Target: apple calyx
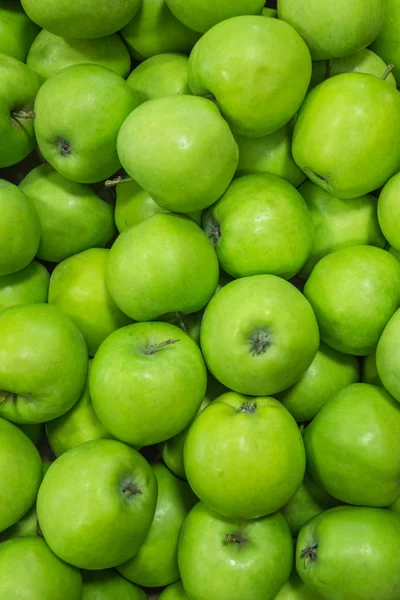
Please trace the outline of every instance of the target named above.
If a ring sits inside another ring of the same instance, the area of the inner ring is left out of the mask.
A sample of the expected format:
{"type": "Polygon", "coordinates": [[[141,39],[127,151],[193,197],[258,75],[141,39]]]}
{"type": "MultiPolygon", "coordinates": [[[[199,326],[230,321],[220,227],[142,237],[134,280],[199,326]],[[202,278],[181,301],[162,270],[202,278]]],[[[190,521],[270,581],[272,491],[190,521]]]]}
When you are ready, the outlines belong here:
{"type": "Polygon", "coordinates": [[[211,222],[207,225],[206,229],[206,233],[211,242],[215,248],[220,240],[221,234],[220,224],[215,218],[211,218],[211,222]]]}
{"type": "Polygon", "coordinates": [[[309,544],[301,551],[300,556],[301,559],[307,560],[310,562],[315,562],[317,559],[317,554],[318,544],[314,542],[309,544]]]}
{"type": "Polygon", "coordinates": [[[225,535],[225,537],[226,543],[239,546],[241,548],[245,546],[248,541],[248,538],[241,532],[237,532],[235,533],[229,533],[225,535]]]}
{"type": "Polygon", "coordinates": [[[58,137],[56,140],[56,145],[58,153],[64,157],[65,157],[71,154],[71,143],[64,139],[65,138],[58,137]]]}
{"type": "Polygon", "coordinates": [[[133,181],[133,179],[128,177],[126,178],[121,177],[123,176],[119,176],[113,179],[106,180],[104,184],[106,188],[114,187],[124,183],[128,183],[133,181]]]}
{"type": "Polygon", "coordinates": [[[35,118],[35,114],[33,110],[15,110],[11,111],[11,117],[16,120],[25,120],[29,119],[32,120],[35,118]]]}
{"type": "Polygon", "coordinates": [[[176,343],[180,341],[179,339],[169,339],[157,344],[149,344],[145,349],[144,347],[143,353],[146,355],[152,355],[159,351],[161,349],[168,346],[176,343]]]}
{"type": "Polygon", "coordinates": [[[272,345],[272,340],[271,335],[269,331],[265,329],[259,329],[250,337],[250,349],[252,356],[259,356],[265,353],[268,347],[272,345]]]}
{"type": "Polygon", "coordinates": [[[254,414],[256,412],[257,408],[257,403],[255,402],[251,402],[245,401],[240,407],[237,412],[240,413],[254,414]]]}
{"type": "Polygon", "coordinates": [[[121,491],[122,493],[128,500],[132,498],[132,497],[143,493],[141,489],[130,479],[126,479],[122,481],[121,486],[121,491]]]}
{"type": "Polygon", "coordinates": [[[382,80],[385,80],[393,70],[394,69],[394,65],[392,64],[388,64],[382,76],[381,77],[382,80]]]}
{"type": "Polygon", "coordinates": [[[15,401],[17,397],[17,394],[15,393],[3,390],[1,390],[0,393],[0,405],[1,405],[8,401],[9,402],[15,401]]]}

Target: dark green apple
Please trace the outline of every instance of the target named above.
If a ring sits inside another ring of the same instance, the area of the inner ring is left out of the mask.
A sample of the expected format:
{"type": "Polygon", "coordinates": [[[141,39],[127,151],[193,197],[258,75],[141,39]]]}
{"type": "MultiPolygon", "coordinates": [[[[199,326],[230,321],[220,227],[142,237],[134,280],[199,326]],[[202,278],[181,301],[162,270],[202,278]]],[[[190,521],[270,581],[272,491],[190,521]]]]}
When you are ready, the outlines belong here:
{"type": "Polygon", "coordinates": [[[25,62],[30,46],[41,29],[34,23],[29,18],[19,3],[14,0],[2,0],[0,8],[0,52],[13,57],[23,62],[25,62]]]}
{"type": "Polygon", "coordinates": [[[149,100],[160,97],[179,95],[190,95],[191,92],[188,81],[188,59],[186,55],[175,53],[165,53],[151,57],[140,64],[133,70],[127,81],[132,88],[139,103],[141,104],[149,100]]]}
{"type": "Polygon", "coordinates": [[[166,0],[168,6],[177,19],[193,30],[203,33],[218,23],[232,17],[244,15],[260,15],[265,3],[264,0],[236,0],[232,2],[229,0],[220,0],[216,2],[213,0],[166,0]]]}
{"type": "Polygon", "coordinates": [[[83,587],[82,600],[146,600],[147,596],[145,592],[122,577],[112,570],[101,570],[99,571],[85,571],[82,573],[83,579],[83,587]]]}
{"type": "Polygon", "coordinates": [[[17,272],[7,275],[0,276],[0,310],[9,306],[20,304],[45,303],[47,302],[50,275],[44,266],[36,261],[33,261],[24,268],[17,272]]]}

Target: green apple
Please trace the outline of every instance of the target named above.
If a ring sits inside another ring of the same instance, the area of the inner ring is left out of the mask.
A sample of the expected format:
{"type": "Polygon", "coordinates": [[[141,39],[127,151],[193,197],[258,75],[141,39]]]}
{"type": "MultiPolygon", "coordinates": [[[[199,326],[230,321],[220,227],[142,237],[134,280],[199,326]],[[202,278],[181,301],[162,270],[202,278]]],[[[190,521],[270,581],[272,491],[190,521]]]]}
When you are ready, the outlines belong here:
{"type": "Polygon", "coordinates": [[[293,128],[291,122],[280,129],[266,136],[252,139],[238,136],[235,137],[239,148],[239,162],[237,172],[238,176],[260,173],[269,173],[283,178],[296,187],[306,180],[306,176],[296,164],[293,159],[291,147],[292,141],[293,128]]]}
{"type": "Polygon", "coordinates": [[[115,230],[112,206],[100,199],[92,189],[88,187],[65,178],[47,164],[43,164],[29,171],[20,184],[20,188],[29,198],[39,216],[41,227],[41,238],[37,254],[38,258],[53,262],[59,262],[86,249],[98,246],[105,246],[113,237],[115,230]]]}
{"type": "Polygon", "coordinates": [[[166,0],[142,0],[140,9],[134,18],[122,29],[121,34],[127,45],[132,56],[137,60],[141,61],[156,55],[170,52],[189,53],[200,36],[200,34],[188,28],[173,16],[166,3],[166,0]]]}
{"type": "Polygon", "coordinates": [[[153,444],[169,439],[184,429],[195,416],[204,397],[207,383],[206,371],[200,350],[193,340],[180,329],[168,323],[152,322],[148,323],[137,323],[123,328],[111,334],[101,346],[94,359],[90,377],[90,390],[94,409],[100,419],[113,436],[129,444],[139,447],[153,444]]]}
{"type": "Polygon", "coordinates": [[[386,239],[395,250],[400,251],[400,235],[399,231],[400,223],[400,210],[398,206],[398,197],[400,190],[400,173],[398,173],[388,181],[381,191],[378,202],[378,217],[380,226],[386,239]]]}
{"type": "Polygon", "coordinates": [[[127,81],[134,91],[139,105],[155,98],[179,95],[190,95],[191,93],[188,81],[188,57],[182,54],[172,53],[166,53],[154,56],[146,60],[137,66],[128,78],[127,81]]]}
{"type": "Polygon", "coordinates": [[[394,398],[400,402],[400,374],[398,368],[400,359],[399,350],[400,320],[400,310],[397,310],[386,326],[379,340],[376,353],[376,365],[379,378],[383,385],[394,398]]]}
{"type": "Polygon", "coordinates": [[[89,63],[103,66],[113,71],[124,78],[130,73],[131,61],[129,51],[119,35],[114,34],[98,39],[66,39],[43,29],[37,37],[31,47],[27,59],[26,64],[44,80],[48,79],[67,67],[78,64],[89,63]]]}
{"type": "Polygon", "coordinates": [[[385,0],[353,0],[349,2],[341,0],[333,5],[329,0],[307,0],[301,4],[293,0],[278,0],[278,18],[289,23],[304,38],[310,50],[313,60],[323,60],[346,56],[371,44],[378,34],[383,25],[385,13],[385,0]]]}
{"type": "Polygon", "coordinates": [[[362,382],[371,384],[380,387],[384,387],[382,382],[378,373],[376,361],[376,351],[363,358],[362,365],[362,382]]]}
{"type": "Polygon", "coordinates": [[[166,0],[168,6],[177,19],[193,30],[203,33],[207,31],[216,24],[230,18],[243,15],[260,15],[265,4],[265,0],[235,0],[235,3],[228,0],[220,0],[216,2],[213,0],[166,0]]]}
{"type": "Polygon", "coordinates": [[[55,554],[70,564],[85,569],[106,569],[125,562],[135,554],[147,535],[155,512],[157,496],[157,482],[149,463],[135,450],[117,441],[104,439],[87,442],[74,447],[56,460],[46,474],[38,494],[37,508],[40,527],[45,539],[55,554]]]}
{"type": "Polygon", "coordinates": [[[300,107],[309,86],[311,74],[311,59],[307,46],[299,35],[287,24],[277,19],[270,19],[260,16],[241,16],[226,20],[210,29],[196,44],[189,58],[189,84],[194,94],[205,96],[214,95],[224,117],[235,134],[245,137],[254,138],[261,137],[278,130],[290,120],[300,107]]]}
{"type": "Polygon", "coordinates": [[[9,306],[22,304],[43,303],[47,302],[50,275],[44,266],[36,261],[33,261],[24,268],[17,272],[7,275],[0,276],[0,310],[9,306]]]}
{"type": "Polygon", "coordinates": [[[300,578],[295,568],[290,578],[287,582],[281,589],[275,598],[275,600],[324,600],[324,598],[318,593],[310,589],[300,578]]]}
{"type": "Polygon", "coordinates": [[[153,521],[148,534],[145,540],[134,557],[125,563],[117,567],[119,573],[132,582],[145,587],[159,587],[167,585],[175,581],[179,578],[177,555],[179,537],[182,525],[189,511],[198,500],[186,482],[179,480],[162,464],[154,464],[153,469],[158,485],[158,496],[157,505],[153,521]]]}
{"type": "Polygon", "coordinates": [[[50,600],[54,599],[61,600],[82,600],[82,577],[78,570],[62,561],[53,554],[43,539],[39,537],[19,537],[0,544],[0,597],[9,600],[50,600]]]}
{"type": "Polygon", "coordinates": [[[2,341],[0,348],[0,415],[14,422],[24,424],[45,422],[63,414],[72,407],[82,393],[87,373],[87,349],[82,335],[69,318],[56,308],[45,304],[28,304],[9,307],[0,312],[0,337],[2,341]]]}
{"type": "Polygon", "coordinates": [[[221,600],[231,600],[235,598],[242,600],[272,600],[289,577],[292,566],[293,547],[289,528],[283,516],[279,513],[264,518],[251,521],[233,520],[222,517],[200,502],[190,512],[183,526],[179,543],[178,558],[183,586],[190,600],[210,600],[210,598],[221,600]]]}
{"type": "Polygon", "coordinates": [[[400,251],[399,251],[392,247],[389,247],[388,250],[400,263],[400,251]]]}
{"type": "Polygon", "coordinates": [[[377,199],[371,195],[365,195],[354,199],[342,200],[334,196],[308,179],[299,189],[309,209],[314,227],[313,247],[310,255],[300,274],[301,276],[308,277],[319,260],[328,254],[340,249],[355,245],[371,245],[383,248],[386,243],[378,222],[377,211],[377,199]]]}
{"type": "Polygon", "coordinates": [[[82,600],[146,600],[147,596],[145,592],[122,577],[112,570],[102,570],[100,571],[85,571],[82,573],[83,579],[83,589],[82,600]]]}
{"type": "Polygon", "coordinates": [[[95,183],[107,178],[119,169],[120,165],[116,150],[117,134],[123,122],[136,105],[133,90],[121,77],[106,67],[94,64],[76,64],[61,71],[46,81],[40,89],[35,102],[35,130],[39,148],[44,158],[60,173],[69,179],[82,183],[95,183]]]}
{"type": "Polygon", "coordinates": [[[118,155],[122,165],[128,174],[151,195],[154,201],[162,207],[171,211],[184,213],[200,210],[214,203],[225,191],[233,178],[238,162],[238,148],[231,132],[215,104],[207,99],[185,95],[157,98],[144,103],[131,113],[122,126],[118,135],[117,145],[118,155]]]}
{"type": "Polygon", "coordinates": [[[290,283],[273,275],[258,275],[233,281],[225,286],[211,299],[204,313],[201,328],[201,345],[206,364],[213,375],[230,389],[243,394],[262,396],[274,394],[283,390],[294,384],[311,364],[317,352],[319,344],[319,335],[317,323],[311,307],[305,297],[290,283]]]}
{"type": "Polygon", "coordinates": [[[15,2],[15,0],[2,0],[0,8],[0,52],[13,57],[23,62],[25,62],[30,46],[41,29],[34,23],[29,18],[22,8],[19,2],[15,2]]]}
{"type": "Polygon", "coordinates": [[[264,7],[261,15],[272,18],[276,18],[278,17],[277,10],[272,8],[266,7],[264,7]]]}
{"type": "Polygon", "coordinates": [[[222,515],[235,519],[253,519],[273,513],[282,508],[295,493],[303,480],[305,468],[305,453],[299,428],[293,418],[275,398],[250,398],[230,391],[216,400],[197,416],[187,435],[184,451],[184,463],[187,479],[195,494],[208,506],[222,515]]]}
{"type": "Polygon", "coordinates": [[[364,383],[355,383],[344,388],[325,404],[304,432],[304,442],[306,450],[308,468],[313,478],[318,482],[334,497],[349,504],[383,507],[393,503],[400,495],[400,406],[386,391],[381,388],[364,383]]]}
{"type": "Polygon", "coordinates": [[[293,155],[296,162],[309,178],[335,196],[344,199],[359,197],[383,185],[400,167],[400,147],[396,130],[400,129],[400,97],[396,89],[389,83],[369,74],[359,73],[345,73],[328,79],[312,91],[307,97],[299,113],[294,130],[293,143],[293,155]]]}
{"type": "Polygon", "coordinates": [[[317,516],[304,526],[299,535],[296,552],[296,564],[299,574],[305,583],[314,591],[319,593],[327,600],[374,600],[378,599],[397,600],[400,583],[400,516],[390,511],[377,508],[355,507],[344,506],[329,510],[317,516]]]}
{"type": "Polygon", "coordinates": [[[0,446],[2,450],[0,456],[0,475],[2,483],[0,494],[0,532],[18,522],[34,504],[42,477],[42,466],[39,454],[32,442],[18,427],[0,417],[0,446]]]}
{"type": "Polygon", "coordinates": [[[167,313],[191,313],[202,309],[213,295],[218,283],[219,269],[217,257],[211,244],[202,230],[191,220],[180,215],[156,214],[120,234],[110,251],[106,276],[106,283],[113,299],[123,312],[137,321],[151,320],[167,313]]]}
{"type": "Polygon", "coordinates": [[[16,58],[0,53],[0,75],[2,83],[2,91],[0,99],[0,137],[1,141],[0,154],[0,168],[7,167],[15,164],[27,157],[36,145],[33,121],[34,116],[33,109],[35,98],[40,86],[39,77],[23,63],[16,58]]]}
{"type": "Polygon", "coordinates": [[[43,28],[56,35],[68,38],[86,39],[101,38],[118,31],[130,21],[139,9],[140,0],[113,0],[112,11],[107,2],[99,2],[95,0],[87,0],[80,2],[65,0],[58,0],[54,3],[43,0],[21,0],[23,8],[31,19],[43,28]]]}
{"type": "Polygon", "coordinates": [[[274,175],[266,174],[255,174],[241,177],[233,181],[221,199],[203,213],[203,228],[215,248],[221,266],[226,272],[235,277],[241,277],[260,274],[272,274],[289,279],[299,272],[307,260],[312,248],[313,234],[313,226],[308,208],[299,192],[287,181],[274,175]]]}
{"type": "Polygon", "coordinates": [[[312,363],[299,380],[291,387],[281,393],[277,397],[280,401],[298,422],[304,422],[311,421],[322,407],[333,395],[346,386],[359,381],[359,365],[356,357],[339,352],[322,343],[312,363]]]}
{"type": "Polygon", "coordinates": [[[163,590],[159,597],[159,600],[189,600],[181,582],[182,581],[178,581],[163,590]]]}
{"type": "Polygon", "coordinates": [[[41,227],[38,214],[23,191],[8,181],[0,179],[0,208],[2,216],[0,224],[0,276],[16,273],[27,266],[32,260],[36,254],[39,246],[41,234],[41,227]]]}
{"type": "Polygon", "coordinates": [[[399,44],[400,38],[399,34],[400,20],[400,8],[397,0],[386,0],[386,12],[383,26],[372,45],[372,50],[378,54],[384,61],[393,64],[395,68],[394,73],[397,81],[400,81],[400,48],[399,44]]]}
{"type": "Polygon", "coordinates": [[[59,264],[54,270],[51,276],[48,301],[69,316],[81,332],[86,342],[90,356],[94,356],[100,345],[113,331],[131,323],[130,319],[118,308],[107,289],[105,280],[106,274],[106,266],[109,258],[110,250],[99,248],[92,248],[70,257],[59,264]]]}
{"type": "Polygon", "coordinates": [[[46,435],[51,448],[55,455],[59,456],[74,447],[85,442],[100,439],[107,439],[112,437],[97,416],[93,408],[89,388],[89,376],[92,366],[92,361],[89,361],[88,378],[81,397],[71,409],[63,415],[46,423],[46,435]]]}
{"type": "Polygon", "coordinates": [[[400,304],[400,264],[391,254],[382,249],[371,246],[361,245],[342,249],[326,256],[319,261],[312,272],[304,288],[304,294],[313,307],[318,323],[322,340],[331,347],[341,352],[362,356],[369,354],[373,351],[386,324],[400,304]]]}

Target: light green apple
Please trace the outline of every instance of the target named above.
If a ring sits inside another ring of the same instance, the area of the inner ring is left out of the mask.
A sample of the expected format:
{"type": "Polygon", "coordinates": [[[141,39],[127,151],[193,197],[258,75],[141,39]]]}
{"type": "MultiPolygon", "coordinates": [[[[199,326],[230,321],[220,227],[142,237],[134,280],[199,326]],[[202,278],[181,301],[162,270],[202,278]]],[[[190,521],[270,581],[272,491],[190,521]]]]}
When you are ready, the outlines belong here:
{"type": "Polygon", "coordinates": [[[400,96],[395,88],[389,83],[369,74],[359,73],[343,73],[327,80],[310,92],[299,113],[294,130],[293,143],[293,155],[296,162],[309,178],[335,196],[344,199],[359,197],[370,192],[383,185],[400,167],[400,149],[397,132],[400,127],[400,96]]]}
{"type": "Polygon", "coordinates": [[[0,8],[0,52],[13,57],[23,62],[25,62],[30,46],[41,29],[34,23],[29,18],[22,8],[19,2],[12,0],[2,0],[0,8]]]}
{"type": "Polygon", "coordinates": [[[112,437],[111,435],[98,418],[93,408],[89,388],[89,377],[93,361],[89,361],[88,378],[81,397],[71,409],[63,415],[46,423],[46,435],[51,448],[55,455],[59,456],[74,447],[85,442],[100,439],[107,439],[112,437]]]}
{"type": "Polygon", "coordinates": [[[72,180],[82,183],[95,183],[107,178],[116,172],[120,167],[116,149],[117,134],[125,119],[136,106],[133,90],[121,77],[106,67],[93,64],[76,64],[61,71],[46,81],[40,89],[35,102],[35,129],[38,145],[43,156],[59,173],[72,180]]]}
{"type": "Polygon", "coordinates": [[[175,18],[169,9],[165,0],[142,0],[139,11],[131,21],[122,29],[121,34],[127,45],[132,56],[137,60],[142,61],[155,55],[172,52],[189,54],[194,45],[201,35],[188,28],[175,18]]]}
{"type": "Polygon", "coordinates": [[[1,141],[0,152],[0,168],[11,166],[18,163],[30,154],[36,145],[33,121],[34,115],[33,109],[35,98],[40,86],[39,77],[23,63],[16,58],[0,53],[0,76],[2,83],[2,90],[0,100],[0,137],[1,141]]]}
{"type": "Polygon", "coordinates": [[[0,445],[2,449],[0,456],[0,475],[2,483],[0,490],[0,532],[17,523],[33,505],[42,479],[42,466],[39,454],[32,442],[17,426],[0,417],[0,445]]]}
{"type": "Polygon", "coordinates": [[[39,246],[41,234],[41,227],[38,215],[25,193],[13,184],[0,178],[0,209],[2,217],[0,223],[0,276],[13,274],[25,268],[32,260],[36,254],[39,246]]]}
{"type": "Polygon", "coordinates": [[[329,510],[317,516],[304,526],[299,535],[296,552],[296,564],[299,575],[312,590],[321,594],[325,600],[375,600],[379,598],[387,600],[397,600],[400,583],[400,516],[390,511],[377,508],[343,506],[329,510]]]}
{"type": "Polygon", "coordinates": [[[189,600],[181,582],[182,581],[178,581],[164,589],[159,596],[159,600],[189,600]]]}
{"type": "Polygon", "coordinates": [[[119,35],[115,34],[97,39],[66,39],[43,29],[36,38],[30,49],[26,62],[27,66],[37,73],[43,81],[50,78],[65,68],[73,65],[86,63],[101,65],[113,71],[125,79],[128,75],[131,67],[131,59],[128,49],[119,35]]]}
{"type": "Polygon", "coordinates": [[[73,255],[93,247],[104,246],[110,241],[114,234],[115,228],[113,217],[113,207],[99,198],[91,188],[65,178],[48,164],[42,164],[29,172],[20,183],[20,189],[26,194],[38,213],[41,227],[41,238],[37,254],[38,258],[53,262],[59,262],[73,255]]]}
{"type": "Polygon", "coordinates": [[[379,378],[383,385],[394,398],[400,402],[400,375],[398,366],[400,361],[399,345],[400,325],[400,310],[397,310],[386,326],[379,340],[376,352],[376,365],[379,378]]]}
{"type": "Polygon", "coordinates": [[[222,515],[235,519],[255,519],[278,511],[289,501],[301,484],[305,470],[305,453],[300,431],[292,416],[276,399],[268,397],[251,398],[229,391],[217,399],[198,415],[189,430],[184,449],[184,463],[186,476],[193,491],[205,504],[222,515]]]}
{"type": "Polygon", "coordinates": [[[140,0],[113,0],[111,11],[108,2],[93,0],[86,0],[82,2],[72,2],[68,0],[59,0],[55,3],[48,2],[48,0],[21,0],[22,6],[30,18],[36,23],[53,34],[68,38],[84,39],[101,38],[118,31],[130,21],[139,9],[140,0]]]}
{"type": "Polygon", "coordinates": [[[100,248],[92,248],[70,257],[58,264],[51,275],[48,301],[69,316],[81,332],[86,342],[90,356],[94,356],[100,345],[113,331],[131,323],[130,319],[117,307],[106,287],[106,267],[111,250],[100,248]]]}
{"type": "Polygon", "coordinates": [[[304,38],[310,50],[313,60],[323,60],[346,56],[371,44],[382,28],[385,14],[385,0],[353,0],[349,2],[343,0],[337,1],[334,5],[327,0],[309,0],[299,3],[294,0],[278,0],[278,18],[289,23],[304,38]]]}
{"type": "Polygon", "coordinates": [[[238,176],[260,173],[269,173],[283,178],[296,187],[306,180],[306,176],[296,164],[293,159],[291,147],[292,143],[293,126],[290,122],[280,129],[266,136],[258,138],[248,138],[236,136],[236,140],[239,148],[239,162],[236,175],[238,176]]]}
{"type": "Polygon", "coordinates": [[[0,337],[2,341],[0,348],[0,415],[14,422],[24,424],[45,422],[63,414],[73,406],[82,393],[87,373],[87,349],[82,335],[69,318],[56,308],[47,304],[28,304],[12,306],[0,312],[0,337]]]}
{"type": "Polygon", "coordinates": [[[82,600],[82,577],[78,570],[62,561],[53,554],[42,537],[21,537],[12,539],[0,544],[0,597],[9,600],[49,600],[53,599],[62,600],[82,600]]]}
{"type": "Polygon", "coordinates": [[[156,322],[132,324],[111,334],[96,353],[90,375],[90,391],[94,409],[100,419],[113,436],[129,444],[139,447],[151,445],[168,439],[182,431],[195,416],[205,395],[207,380],[205,365],[199,348],[191,338],[180,329],[168,323],[156,322]]]}
{"type": "Polygon", "coordinates": [[[136,67],[128,78],[127,81],[134,91],[139,105],[155,98],[179,95],[190,95],[191,92],[188,81],[188,58],[184,54],[170,53],[165,53],[151,57],[136,67]]]}
{"type": "Polygon", "coordinates": [[[279,590],[288,579],[292,568],[293,545],[289,529],[283,516],[279,513],[264,518],[251,521],[233,520],[222,517],[200,502],[191,511],[186,519],[182,529],[178,552],[179,566],[183,585],[189,598],[195,600],[209,600],[214,597],[220,600],[231,600],[236,597],[242,600],[273,600],[279,590]]]}
{"type": "Polygon", "coordinates": [[[358,382],[360,377],[359,370],[359,365],[356,357],[339,352],[322,343],[312,363],[299,380],[291,387],[276,396],[298,422],[304,422],[311,421],[326,402],[337,392],[348,385],[358,382]]]}
{"type": "Polygon", "coordinates": [[[274,175],[266,174],[252,174],[234,180],[220,200],[203,213],[203,228],[215,248],[221,266],[226,272],[235,277],[241,277],[260,274],[272,274],[289,279],[299,272],[307,260],[312,248],[314,231],[310,213],[300,193],[287,181],[274,175]]]}
{"type": "Polygon", "coordinates": [[[122,577],[112,570],[101,570],[99,571],[85,571],[82,573],[83,579],[83,587],[82,600],[146,600],[147,596],[145,592],[122,577]]]}
{"type": "Polygon", "coordinates": [[[393,64],[395,68],[394,70],[394,74],[398,83],[400,80],[400,8],[397,0],[386,0],[386,9],[384,23],[378,35],[372,45],[372,50],[378,54],[385,62],[393,64]]]}
{"type": "Polygon", "coordinates": [[[304,294],[311,304],[317,319],[322,340],[331,347],[341,352],[362,356],[369,354],[373,351],[385,326],[400,304],[400,264],[389,252],[372,246],[360,245],[342,249],[326,256],[319,261],[313,270],[304,288],[304,294]]]}
{"type": "Polygon", "coordinates": [[[159,587],[167,585],[179,579],[179,573],[177,556],[179,536],[184,521],[189,511],[198,500],[187,483],[177,479],[163,464],[154,464],[153,469],[158,485],[158,496],[157,505],[153,521],[148,534],[145,540],[134,557],[125,563],[116,567],[120,574],[133,583],[147,587],[159,587]]]}
{"type": "Polygon", "coordinates": [[[154,201],[162,207],[171,211],[185,213],[203,209],[214,203],[225,191],[233,178],[238,162],[238,148],[231,132],[215,104],[207,99],[186,95],[157,98],[144,103],[131,113],[122,126],[118,135],[117,145],[118,155],[122,165],[128,174],[151,195],[154,201]]]}
{"type": "Polygon", "coordinates": [[[193,30],[204,33],[218,23],[230,18],[243,15],[260,15],[265,4],[265,0],[235,0],[235,3],[228,0],[220,0],[216,2],[212,0],[166,0],[168,6],[177,19],[193,30]]]}
{"type": "Polygon", "coordinates": [[[396,173],[386,184],[381,191],[378,202],[378,217],[380,226],[386,239],[395,250],[400,251],[400,210],[398,206],[398,199],[400,191],[400,173],[396,173]]]}
{"type": "Polygon", "coordinates": [[[22,304],[43,303],[47,302],[50,275],[44,266],[36,261],[33,261],[24,268],[17,272],[7,275],[0,276],[0,310],[9,306],[22,304]]]}
{"type": "Polygon", "coordinates": [[[303,582],[297,573],[296,569],[294,569],[290,578],[286,583],[281,589],[275,598],[275,600],[325,600],[319,593],[312,590],[303,582]]]}
{"type": "Polygon", "coordinates": [[[126,561],[136,553],[147,535],[155,512],[157,496],[157,482],[149,463],[135,450],[118,441],[105,439],[86,442],[74,447],[56,460],[46,474],[39,491],[37,502],[38,521],[45,539],[55,554],[65,561],[80,568],[97,570],[113,567],[126,561]]]}
{"type": "Polygon", "coordinates": [[[310,255],[300,274],[304,277],[308,277],[314,267],[321,258],[337,250],[354,245],[371,245],[383,248],[386,242],[379,225],[377,214],[377,199],[371,195],[366,195],[356,198],[344,200],[337,198],[313,182],[308,180],[300,186],[299,191],[303,197],[310,211],[313,224],[313,247],[310,255]]]}
{"type": "Polygon", "coordinates": [[[263,396],[274,394],[283,390],[294,384],[308,368],[316,355],[319,345],[319,335],[317,323],[312,309],[305,297],[290,283],[273,275],[257,275],[236,280],[227,284],[211,299],[204,313],[201,328],[201,346],[206,363],[211,373],[229,389],[248,395],[263,396]]]}
{"type": "Polygon", "coordinates": [[[192,313],[204,308],[218,285],[219,268],[217,256],[211,244],[202,230],[192,220],[179,215],[157,214],[123,232],[112,246],[107,266],[106,283],[112,297],[122,311],[133,319],[139,321],[151,320],[167,313],[192,313]]]}
{"type": "Polygon", "coordinates": [[[362,382],[371,384],[380,387],[384,387],[382,382],[378,373],[376,361],[376,350],[370,354],[362,359],[362,382]]]}
{"type": "Polygon", "coordinates": [[[300,36],[287,24],[277,19],[270,19],[260,16],[241,16],[226,20],[216,25],[205,34],[194,47],[189,60],[189,84],[194,94],[204,96],[213,96],[234,133],[244,137],[257,138],[278,130],[290,120],[300,107],[309,86],[311,74],[311,59],[307,46],[300,36]]]}
{"type": "Polygon", "coordinates": [[[318,482],[334,497],[349,504],[383,507],[393,503],[400,495],[400,406],[384,389],[364,383],[355,383],[342,389],[328,402],[322,408],[304,432],[304,441],[307,457],[307,465],[312,477],[318,482]]]}

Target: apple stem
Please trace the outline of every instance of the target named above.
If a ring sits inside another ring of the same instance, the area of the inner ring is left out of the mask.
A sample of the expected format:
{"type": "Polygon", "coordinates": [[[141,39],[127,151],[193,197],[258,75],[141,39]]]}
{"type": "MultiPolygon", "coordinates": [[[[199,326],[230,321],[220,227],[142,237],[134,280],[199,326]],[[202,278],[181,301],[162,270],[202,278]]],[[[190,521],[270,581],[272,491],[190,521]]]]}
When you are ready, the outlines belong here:
{"type": "Polygon", "coordinates": [[[124,183],[132,182],[134,178],[123,178],[119,176],[114,179],[110,179],[105,181],[105,187],[108,188],[117,186],[124,183]]]}
{"type": "Polygon", "coordinates": [[[394,69],[394,65],[389,63],[385,70],[382,76],[381,77],[382,80],[385,80],[393,70],[394,69]]]}
{"type": "Polygon", "coordinates": [[[17,119],[34,119],[35,115],[34,111],[33,111],[16,110],[11,113],[12,118],[17,119]]]}
{"type": "Polygon", "coordinates": [[[155,354],[157,351],[165,347],[176,343],[180,341],[179,339],[169,339],[165,341],[158,344],[151,344],[144,349],[144,354],[149,355],[155,354]]]}

